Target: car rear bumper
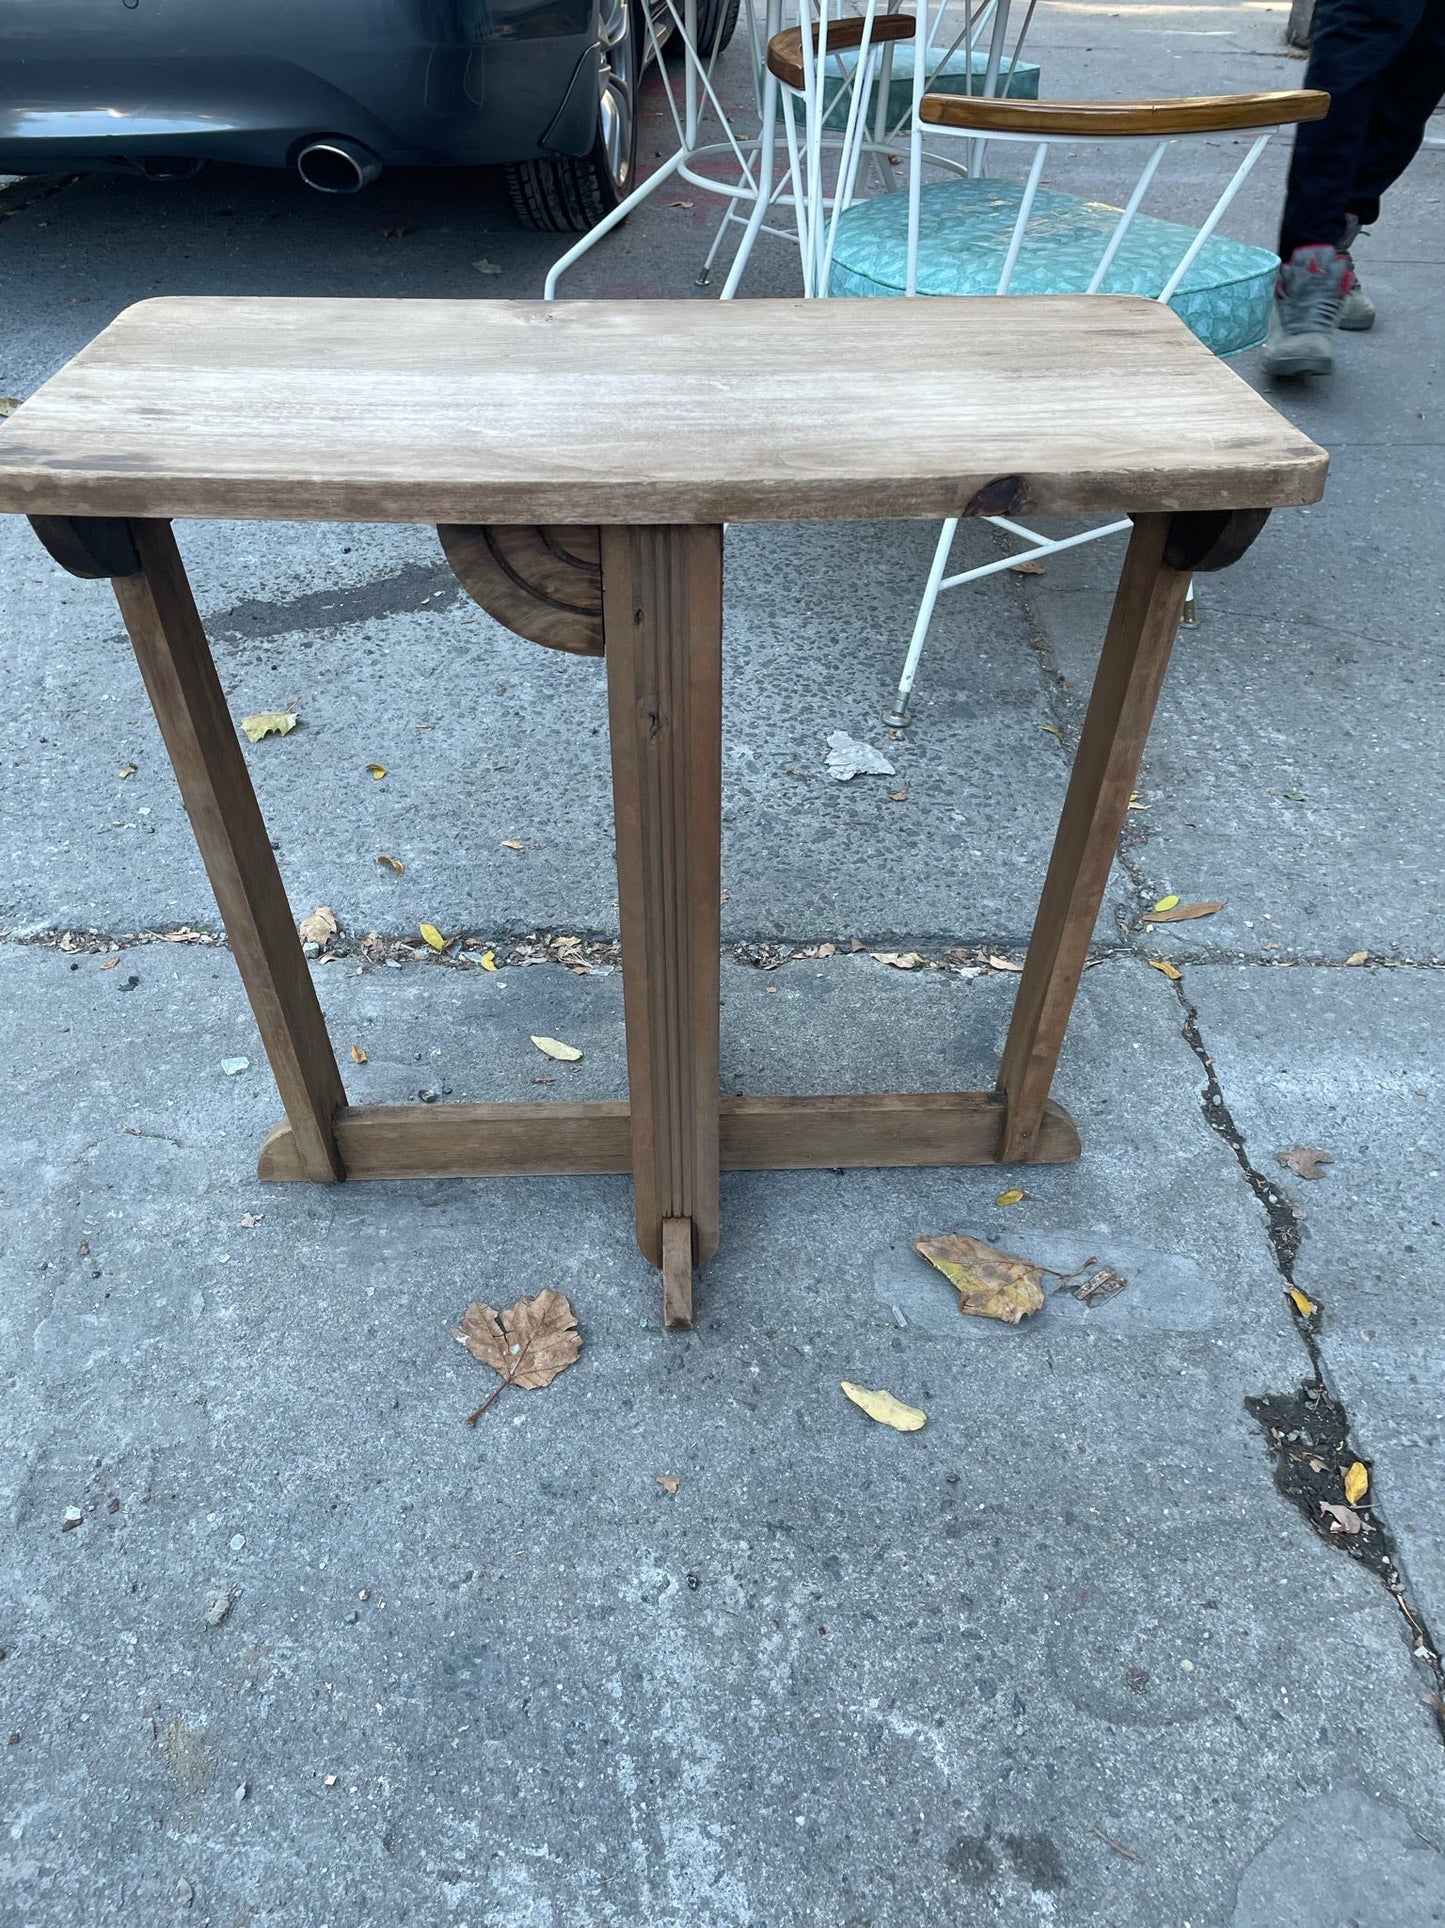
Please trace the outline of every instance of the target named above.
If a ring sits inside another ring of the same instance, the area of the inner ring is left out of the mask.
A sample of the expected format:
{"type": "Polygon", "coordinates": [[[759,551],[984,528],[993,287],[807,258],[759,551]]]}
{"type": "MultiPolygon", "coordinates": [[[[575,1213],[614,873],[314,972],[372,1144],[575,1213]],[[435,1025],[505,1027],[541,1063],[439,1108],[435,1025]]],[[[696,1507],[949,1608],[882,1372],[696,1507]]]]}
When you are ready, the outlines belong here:
{"type": "Polygon", "coordinates": [[[96,18],[91,0],[46,0],[43,16],[25,0],[0,0],[0,173],[138,165],[148,160],[221,159],[274,167],[289,166],[303,142],[318,134],[345,135],[369,147],[388,165],[478,164],[532,158],[547,152],[584,152],[593,138],[593,125],[553,125],[579,65],[592,47],[593,0],[532,0],[487,11],[475,37],[437,43],[422,32],[423,20],[445,15],[455,32],[468,0],[425,9],[403,0],[359,32],[354,4],[320,7],[338,23],[334,42],[322,34],[313,0],[302,36],[275,6],[233,11],[186,0],[167,9],[165,36],[138,31],[145,14],[107,5],[104,32],[75,33],[77,17],[96,18]],[[195,14],[195,30],[186,31],[177,14],[195,14]],[[34,24],[22,35],[11,23],[28,16],[34,24]],[[238,45],[237,13],[248,22],[238,45]]]}

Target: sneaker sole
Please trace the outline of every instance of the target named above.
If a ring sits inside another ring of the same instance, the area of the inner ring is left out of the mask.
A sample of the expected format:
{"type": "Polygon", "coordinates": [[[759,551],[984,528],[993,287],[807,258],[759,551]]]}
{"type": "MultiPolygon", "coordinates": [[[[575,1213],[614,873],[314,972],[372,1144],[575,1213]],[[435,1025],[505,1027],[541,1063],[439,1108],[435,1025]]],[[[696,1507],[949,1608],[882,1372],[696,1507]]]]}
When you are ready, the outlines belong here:
{"type": "Polygon", "coordinates": [[[1326,375],[1333,372],[1333,358],[1327,354],[1313,353],[1284,353],[1276,351],[1272,354],[1266,353],[1262,358],[1263,369],[1268,375],[1290,378],[1306,375],[1326,375]]]}
{"type": "Polygon", "coordinates": [[[1343,315],[1337,320],[1336,326],[1340,331],[1349,332],[1364,332],[1372,329],[1375,324],[1376,316],[1372,313],[1365,317],[1357,319],[1353,319],[1343,315]]]}

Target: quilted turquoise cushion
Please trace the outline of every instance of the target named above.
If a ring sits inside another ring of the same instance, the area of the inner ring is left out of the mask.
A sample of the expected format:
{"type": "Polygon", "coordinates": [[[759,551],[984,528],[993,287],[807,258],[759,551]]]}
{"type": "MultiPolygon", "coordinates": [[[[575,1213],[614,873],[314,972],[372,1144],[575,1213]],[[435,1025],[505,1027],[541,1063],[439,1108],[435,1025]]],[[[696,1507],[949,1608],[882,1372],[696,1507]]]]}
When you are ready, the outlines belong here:
{"type": "MultiPolygon", "coordinates": [[[[985,179],[962,179],[926,185],[921,194],[919,293],[988,296],[996,291],[1022,194],[1019,184],[985,179]]],[[[1169,305],[1216,354],[1229,357],[1262,343],[1279,260],[1272,252],[1215,235],[1204,246],[1169,305]]],[[[1047,190],[1038,191],[1009,290],[1014,294],[1085,292],[1117,220],[1118,209],[1047,190]]],[[[832,296],[901,295],[905,288],[908,194],[900,191],[857,204],[841,215],[829,285],[832,296]]],[[[1157,297],[1198,230],[1137,214],[1100,291],[1157,297]]]]}
{"type": "MultiPolygon", "coordinates": [[[[928,85],[933,93],[957,95],[983,95],[987,63],[986,53],[976,50],[971,57],[960,50],[950,55],[928,85]]],[[[906,126],[912,103],[914,45],[894,42],[889,94],[888,127],[906,126]]],[[[1038,100],[1041,70],[1035,63],[1004,60],[1001,64],[997,94],[1008,98],[1038,100]]],[[[835,99],[824,124],[839,131],[846,128],[849,103],[845,92],[835,99]]],[[[857,56],[852,49],[828,55],[829,76],[853,72],[857,56]]]]}

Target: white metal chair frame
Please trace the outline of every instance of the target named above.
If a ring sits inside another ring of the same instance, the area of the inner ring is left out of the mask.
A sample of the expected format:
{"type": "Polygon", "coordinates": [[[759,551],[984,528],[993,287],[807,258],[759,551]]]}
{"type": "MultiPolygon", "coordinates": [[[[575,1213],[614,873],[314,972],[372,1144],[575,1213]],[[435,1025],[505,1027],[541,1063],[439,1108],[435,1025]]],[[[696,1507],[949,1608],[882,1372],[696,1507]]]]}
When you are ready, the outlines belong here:
{"type": "MultiPolygon", "coordinates": [[[[759,122],[757,135],[739,139],[719,96],[714,77],[718,50],[697,45],[697,0],[663,0],[668,18],[685,51],[681,103],[673,77],[663,59],[657,26],[649,8],[646,29],[678,140],[677,151],[551,265],[544,284],[544,300],[555,300],[561,276],[671,178],[723,198],[726,204],[697,281],[706,286],[725,237],[734,224],[744,229],[721,291],[721,299],[734,298],[759,234],[765,233],[803,247],[796,166],[777,167],[779,82],[767,65],[768,47],[782,25],[783,0],[743,0],[759,122]],[[737,176],[731,181],[701,170],[700,164],[731,157],[737,176]],[[792,209],[794,227],[772,226],[768,217],[776,209],[792,209]],[[703,138],[708,121],[714,121],[720,138],[703,138]]],[[[973,53],[991,26],[982,90],[992,92],[1002,68],[1009,13],[1009,0],[965,0],[965,27],[938,62],[930,66],[929,79],[964,43],[973,53]]],[[[872,136],[878,152],[901,133],[907,116],[886,128],[888,69],[872,136]]],[[[832,102],[807,124],[819,130],[820,146],[843,153],[845,137],[822,127],[832,102]]],[[[1015,60],[1038,2],[1029,0],[1025,22],[1013,55],[1015,60]]],[[[842,0],[824,0],[824,19],[842,0]]],[[[813,0],[800,0],[800,11],[812,12],[813,0]]],[[[948,0],[943,0],[933,19],[942,20],[948,0]]],[[[868,15],[875,13],[878,0],[868,0],[868,15]]],[[[900,0],[885,0],[885,10],[895,9],[900,0]]]]}
{"type": "MultiPolygon", "coordinates": [[[[1181,138],[1207,138],[1229,130],[1256,136],[1155,299],[1169,303],[1279,127],[1320,116],[1328,105],[1327,96],[1306,91],[1136,103],[1028,102],[926,94],[922,64],[916,62],[911,116],[909,184],[908,231],[905,294],[917,298],[920,211],[925,163],[924,140],[956,138],[970,142],[970,173],[981,173],[987,146],[997,140],[1035,148],[995,293],[1008,296],[1050,147],[1059,141],[1149,142],[1149,148],[1137,181],[1108,238],[1085,293],[1099,292],[1170,147],[1181,138]]],[[[1036,559],[1129,530],[1127,519],[1063,538],[1052,538],[1004,516],[985,519],[1025,545],[1020,551],[951,575],[945,573],[960,519],[951,518],[942,525],[894,701],[885,719],[894,728],[907,724],[909,699],[937,600],[942,591],[1015,567],[1020,560],[1036,559]]],[[[827,296],[826,278],[815,291],[827,296]]]]}

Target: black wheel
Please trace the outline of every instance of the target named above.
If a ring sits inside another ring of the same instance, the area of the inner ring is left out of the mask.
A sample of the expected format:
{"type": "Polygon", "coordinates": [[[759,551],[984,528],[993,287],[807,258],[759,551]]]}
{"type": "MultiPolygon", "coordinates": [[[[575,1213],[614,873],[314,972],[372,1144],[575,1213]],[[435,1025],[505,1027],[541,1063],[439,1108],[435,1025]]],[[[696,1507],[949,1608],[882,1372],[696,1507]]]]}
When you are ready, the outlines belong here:
{"type": "Polygon", "coordinates": [[[505,170],[513,210],[522,225],[537,231],[586,231],[613,210],[634,186],[637,142],[637,87],[642,64],[641,34],[632,0],[603,0],[599,25],[598,102],[597,135],[590,155],[578,158],[561,156],[513,164],[505,170]]]}
{"type": "MultiPolygon", "coordinates": [[[[731,43],[738,23],[741,0],[698,0],[697,19],[698,45],[704,59],[710,58],[713,52],[725,50],[731,43]]],[[[680,51],[680,42],[675,35],[669,49],[680,51]]]]}

